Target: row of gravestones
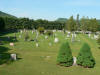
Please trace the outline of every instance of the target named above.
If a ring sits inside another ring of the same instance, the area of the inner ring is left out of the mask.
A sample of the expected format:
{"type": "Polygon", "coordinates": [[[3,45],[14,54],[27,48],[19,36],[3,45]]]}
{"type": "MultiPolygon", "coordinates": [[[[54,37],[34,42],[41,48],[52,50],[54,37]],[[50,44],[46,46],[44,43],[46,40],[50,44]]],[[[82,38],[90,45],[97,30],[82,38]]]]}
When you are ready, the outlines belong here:
{"type": "MultiPolygon", "coordinates": [[[[56,37],[57,35],[58,34],[54,34],[55,38],[54,41],[55,43],[59,42],[59,39],[56,37]]],[[[73,42],[76,36],[75,32],[73,35],[72,33],[72,42],[73,42]]],[[[39,35],[38,31],[36,31],[36,39],[35,37],[36,41],[39,35]]],[[[68,31],[67,37],[70,37],[71,33],[69,32],[68,31]]],[[[40,44],[36,43],[36,47],[40,46],[38,45],[40,44]]],[[[45,39],[48,39],[48,36],[45,36],[45,39]]],[[[13,43],[10,43],[10,46],[13,46],[13,43]]],[[[20,32],[23,33],[22,29],[20,32]]],[[[56,30],[53,30],[54,33],[56,30]]],[[[19,37],[21,38],[21,34],[19,37]]],[[[34,32],[33,30],[32,33],[34,32]]],[[[51,45],[50,43],[49,45],[51,45]]],[[[25,30],[24,31],[25,33],[25,30]]],[[[60,32],[61,32],[61,31],[60,30],[60,32]]]]}
{"type": "Polygon", "coordinates": [[[99,37],[99,35],[95,35],[93,36],[90,34],[88,34],[88,37],[92,39],[98,39],[99,37]]]}

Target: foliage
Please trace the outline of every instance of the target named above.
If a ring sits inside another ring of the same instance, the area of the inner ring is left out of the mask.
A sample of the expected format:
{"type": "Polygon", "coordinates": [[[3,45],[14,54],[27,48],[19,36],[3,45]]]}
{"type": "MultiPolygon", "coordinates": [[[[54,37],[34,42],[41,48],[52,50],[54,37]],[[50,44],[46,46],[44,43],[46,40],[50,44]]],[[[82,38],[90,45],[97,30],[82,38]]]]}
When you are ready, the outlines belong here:
{"type": "MultiPolygon", "coordinates": [[[[95,32],[99,30],[100,32],[100,24],[99,26],[100,22],[99,23],[100,20],[97,20],[94,18],[89,19],[88,17],[84,17],[79,20],[79,15],[78,13],[76,21],[73,17],[72,15],[69,19],[63,18],[59,18],[58,20],[54,21],[50,21],[41,19],[35,20],[27,18],[18,18],[14,16],[1,12],[0,11],[0,15],[4,18],[4,21],[5,25],[4,25],[6,30],[10,30],[25,29],[38,29],[40,27],[44,27],[44,29],[48,29],[51,30],[55,29],[59,30],[66,29],[70,31],[74,31],[78,30],[87,31],[95,32]],[[65,22],[66,20],[66,24],[65,22]]],[[[0,26],[1,29],[0,30],[4,28],[2,28],[0,26]]]]}
{"type": "Polygon", "coordinates": [[[53,35],[53,31],[48,30],[48,31],[45,33],[49,36],[53,35]]]}
{"type": "Polygon", "coordinates": [[[41,34],[45,33],[44,32],[44,27],[39,27],[38,30],[40,33],[41,34]]]}
{"type": "Polygon", "coordinates": [[[67,21],[66,25],[66,29],[70,31],[76,31],[77,29],[76,21],[74,19],[72,15],[67,21]]]}
{"type": "Polygon", "coordinates": [[[60,65],[70,67],[68,66],[72,66],[73,62],[73,58],[71,50],[68,42],[67,42],[63,44],[62,45],[59,52],[57,59],[57,63],[60,65]]]}
{"type": "Polygon", "coordinates": [[[77,64],[84,67],[89,68],[93,68],[95,64],[95,61],[93,57],[91,52],[90,47],[86,42],[80,50],[80,54],[79,52],[77,59],[77,64]]]}
{"type": "Polygon", "coordinates": [[[92,19],[91,18],[90,23],[91,27],[90,25],[90,31],[94,32],[98,31],[98,23],[95,17],[94,19],[92,19]]]}
{"type": "Polygon", "coordinates": [[[100,46],[100,34],[99,37],[97,41],[100,46]]]}
{"type": "Polygon", "coordinates": [[[56,21],[52,21],[44,20],[41,19],[35,20],[27,18],[14,18],[10,17],[6,17],[4,18],[5,22],[6,29],[38,29],[40,27],[44,27],[46,29],[51,29],[49,30],[56,29],[63,29],[64,25],[64,23],[56,21]]]}
{"type": "Polygon", "coordinates": [[[81,25],[81,30],[85,31],[89,31],[94,32],[98,31],[98,21],[94,18],[95,19],[90,19],[87,17],[88,18],[83,17],[83,19],[82,17],[80,21],[81,25]]]}
{"type": "Polygon", "coordinates": [[[77,14],[76,24],[77,28],[77,30],[80,30],[80,23],[79,18],[79,14],[77,14]]]}
{"type": "Polygon", "coordinates": [[[3,18],[1,16],[0,19],[0,31],[3,31],[5,28],[5,23],[3,18]]]}
{"type": "Polygon", "coordinates": [[[67,19],[68,18],[58,18],[56,21],[64,23],[66,23],[67,19]]]}

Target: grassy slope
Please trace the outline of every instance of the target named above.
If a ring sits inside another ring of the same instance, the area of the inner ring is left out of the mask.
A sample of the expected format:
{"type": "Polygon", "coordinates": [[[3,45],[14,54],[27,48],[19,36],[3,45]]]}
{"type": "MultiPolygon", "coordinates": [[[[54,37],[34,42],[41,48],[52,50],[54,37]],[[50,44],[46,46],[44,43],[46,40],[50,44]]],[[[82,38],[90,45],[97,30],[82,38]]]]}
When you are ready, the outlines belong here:
{"type": "MultiPolygon", "coordinates": [[[[96,65],[93,69],[89,69],[83,68],[79,66],[65,67],[63,67],[56,65],[56,60],[57,54],[59,50],[59,48],[61,44],[62,43],[68,40],[64,39],[66,38],[64,37],[67,36],[62,34],[64,33],[58,32],[56,33],[60,40],[60,42],[56,44],[53,43],[54,38],[50,37],[50,38],[45,40],[43,35],[39,36],[39,43],[40,45],[37,49],[35,46],[35,42],[24,42],[23,38],[18,40],[20,41],[15,43],[16,46],[13,48],[8,45],[9,44],[4,45],[12,49],[10,52],[14,52],[19,54],[19,55],[22,59],[11,64],[7,65],[0,65],[0,75],[96,75],[94,74],[99,75],[100,73],[99,68],[100,70],[100,59],[99,61],[100,56],[99,54],[100,50],[96,47],[98,46],[95,40],[90,39],[85,35],[79,34],[76,39],[80,40],[80,42],[71,43],[69,38],[68,41],[69,41],[72,49],[73,55],[73,56],[77,56],[78,53],[80,48],[84,42],[90,43],[88,44],[91,46],[93,54],[96,60],[96,65]],[[51,47],[47,44],[51,41],[52,41],[52,45],[51,47]],[[46,58],[46,56],[51,56],[50,58],[46,58]]],[[[31,34],[31,31],[30,34],[31,38],[34,38],[34,35],[31,34]]],[[[15,34],[10,34],[8,35],[12,36],[15,34]]],[[[16,34],[19,35],[19,34],[20,33],[16,34]]]]}

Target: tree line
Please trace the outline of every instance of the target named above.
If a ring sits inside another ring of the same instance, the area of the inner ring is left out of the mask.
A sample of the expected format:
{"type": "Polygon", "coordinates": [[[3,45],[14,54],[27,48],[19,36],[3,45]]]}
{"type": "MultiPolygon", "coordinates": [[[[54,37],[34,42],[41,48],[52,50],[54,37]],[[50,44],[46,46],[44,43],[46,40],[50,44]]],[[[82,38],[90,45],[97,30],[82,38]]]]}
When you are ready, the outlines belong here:
{"type": "Polygon", "coordinates": [[[53,21],[43,20],[41,19],[35,20],[27,18],[19,18],[5,17],[0,17],[0,18],[2,21],[3,22],[5,23],[3,24],[4,26],[1,25],[1,21],[0,23],[0,28],[3,29],[4,29],[5,26],[5,29],[8,29],[6,30],[11,29],[38,29],[40,27],[44,27],[44,29],[61,29],[59,30],[63,29],[64,25],[65,24],[57,21],[53,21]]]}
{"type": "Polygon", "coordinates": [[[0,17],[0,30],[6,29],[6,30],[10,29],[8,30],[15,29],[13,30],[18,29],[38,29],[40,27],[44,27],[44,29],[48,29],[51,30],[55,29],[59,30],[63,30],[63,29],[71,31],[89,31],[93,32],[100,31],[100,26],[97,20],[95,19],[97,18],[91,18],[91,19],[87,17],[83,17],[80,19],[79,20],[79,16],[78,14],[76,19],[72,18],[74,17],[72,16],[68,19],[66,19],[66,22],[56,21],[51,21],[40,19],[36,20],[27,18],[23,18],[9,17],[0,17]]]}
{"type": "Polygon", "coordinates": [[[84,31],[84,32],[88,31],[95,32],[100,31],[100,26],[97,20],[95,19],[97,18],[91,18],[91,19],[87,17],[82,17],[79,21],[79,15],[77,15],[77,19],[76,20],[72,17],[74,16],[72,16],[67,20],[65,28],[68,30],[73,32],[74,31],[84,31]]]}

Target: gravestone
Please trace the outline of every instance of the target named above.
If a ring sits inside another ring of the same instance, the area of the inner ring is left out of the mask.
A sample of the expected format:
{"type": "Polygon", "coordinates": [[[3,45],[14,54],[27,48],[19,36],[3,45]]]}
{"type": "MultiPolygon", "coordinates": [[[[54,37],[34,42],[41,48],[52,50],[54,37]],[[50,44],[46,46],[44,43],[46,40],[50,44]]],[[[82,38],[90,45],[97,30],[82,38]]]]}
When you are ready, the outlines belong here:
{"type": "Polygon", "coordinates": [[[39,47],[39,45],[40,44],[36,43],[36,47],[39,47]]]}
{"type": "Polygon", "coordinates": [[[10,43],[10,46],[14,46],[14,43],[10,43]]]}
{"type": "Polygon", "coordinates": [[[70,36],[68,33],[67,35],[68,39],[70,36]]]}
{"type": "Polygon", "coordinates": [[[73,57],[73,66],[77,65],[76,60],[77,62],[77,58],[75,57],[73,57]]]}
{"type": "Polygon", "coordinates": [[[20,31],[21,35],[23,32],[21,29],[20,31]]]}
{"type": "Polygon", "coordinates": [[[94,39],[98,39],[98,35],[94,35],[94,39]]]}
{"type": "Polygon", "coordinates": [[[67,37],[69,38],[71,34],[72,33],[67,31],[67,37]]]}
{"type": "Polygon", "coordinates": [[[53,30],[53,32],[56,32],[56,30],[53,30]]]}
{"type": "Polygon", "coordinates": [[[33,29],[32,31],[32,35],[34,33],[33,29]]]}
{"type": "Polygon", "coordinates": [[[16,54],[11,54],[11,60],[17,60],[16,54]]]}
{"type": "Polygon", "coordinates": [[[72,36],[71,41],[74,42],[75,40],[74,34],[72,34],[72,36]]]}
{"type": "Polygon", "coordinates": [[[90,32],[88,35],[89,39],[91,36],[90,32]]]}
{"type": "Polygon", "coordinates": [[[48,31],[46,30],[43,32],[46,33],[48,31]]]}
{"type": "Polygon", "coordinates": [[[66,31],[70,36],[71,32],[67,31],[66,31]]]}
{"type": "Polygon", "coordinates": [[[48,36],[45,36],[45,39],[48,39],[48,36]]]}
{"type": "Polygon", "coordinates": [[[56,43],[60,42],[59,41],[58,38],[55,38],[54,41],[56,43]]]}

